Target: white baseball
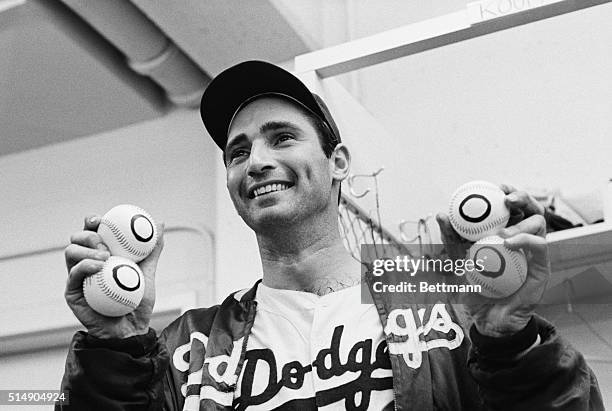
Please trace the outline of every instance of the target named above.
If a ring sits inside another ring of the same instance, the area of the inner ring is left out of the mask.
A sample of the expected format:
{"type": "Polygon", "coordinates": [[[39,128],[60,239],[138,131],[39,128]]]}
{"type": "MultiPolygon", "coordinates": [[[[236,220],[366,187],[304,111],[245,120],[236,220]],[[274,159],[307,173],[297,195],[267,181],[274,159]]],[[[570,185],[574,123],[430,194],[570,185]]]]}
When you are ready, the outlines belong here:
{"type": "Polygon", "coordinates": [[[111,317],[117,317],[122,316],[134,310],[140,303],[144,294],[145,283],[143,274],[137,264],[126,258],[115,256],[111,256],[104,264],[101,271],[86,278],[83,283],[83,291],[85,299],[91,308],[100,314],[111,317]]]}
{"type": "Polygon", "coordinates": [[[480,240],[473,245],[469,251],[469,258],[475,262],[476,270],[466,272],[466,277],[470,284],[481,286],[483,296],[491,298],[504,298],[513,294],[522,286],[526,279],[528,268],[526,258],[522,250],[515,251],[510,249],[504,245],[504,240],[498,236],[491,236],[480,240]],[[478,268],[485,268],[481,270],[478,268]]]}
{"type": "Polygon", "coordinates": [[[109,248],[111,255],[120,256],[130,259],[135,262],[139,262],[148,256],[152,251],[157,243],[158,235],[157,229],[154,221],[149,213],[139,207],[132,205],[123,204],[112,208],[101,219],[97,232],[101,236],[103,241],[109,248]]]}
{"type": "Polygon", "coordinates": [[[457,233],[464,238],[471,241],[477,241],[485,237],[496,234],[499,230],[505,227],[510,217],[510,212],[504,202],[505,194],[499,187],[494,184],[484,181],[472,181],[461,186],[455,191],[451,197],[449,208],[449,217],[451,224],[457,233]]]}

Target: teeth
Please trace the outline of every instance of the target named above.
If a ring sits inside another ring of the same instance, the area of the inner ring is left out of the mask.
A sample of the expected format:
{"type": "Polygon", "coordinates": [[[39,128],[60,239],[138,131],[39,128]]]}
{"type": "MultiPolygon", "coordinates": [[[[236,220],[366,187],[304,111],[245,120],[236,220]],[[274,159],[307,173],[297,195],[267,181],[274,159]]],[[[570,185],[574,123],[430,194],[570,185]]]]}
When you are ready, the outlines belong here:
{"type": "Polygon", "coordinates": [[[263,194],[271,192],[280,191],[286,190],[289,187],[285,184],[279,183],[275,183],[273,184],[269,184],[267,185],[254,190],[254,197],[256,197],[263,194]]]}

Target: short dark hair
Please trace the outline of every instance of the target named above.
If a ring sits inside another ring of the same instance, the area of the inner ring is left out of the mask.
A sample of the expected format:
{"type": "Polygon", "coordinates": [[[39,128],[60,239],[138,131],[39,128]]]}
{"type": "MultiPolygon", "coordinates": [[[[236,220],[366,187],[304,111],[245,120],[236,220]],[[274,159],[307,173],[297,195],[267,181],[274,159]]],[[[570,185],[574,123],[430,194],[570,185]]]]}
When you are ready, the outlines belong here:
{"type": "MultiPolygon", "coordinates": [[[[330,158],[334,150],[339,142],[336,136],[332,131],[328,125],[319,117],[313,113],[308,110],[303,110],[306,116],[309,120],[315,129],[317,133],[321,147],[323,151],[326,158],[330,158]]],[[[340,204],[341,196],[341,184],[340,182],[338,193],[338,204],[340,204]]]]}
{"type": "Polygon", "coordinates": [[[307,110],[303,110],[306,116],[309,120],[316,131],[318,136],[321,147],[326,157],[330,158],[334,150],[338,143],[338,141],[335,135],[327,124],[323,120],[313,113],[307,110]]]}

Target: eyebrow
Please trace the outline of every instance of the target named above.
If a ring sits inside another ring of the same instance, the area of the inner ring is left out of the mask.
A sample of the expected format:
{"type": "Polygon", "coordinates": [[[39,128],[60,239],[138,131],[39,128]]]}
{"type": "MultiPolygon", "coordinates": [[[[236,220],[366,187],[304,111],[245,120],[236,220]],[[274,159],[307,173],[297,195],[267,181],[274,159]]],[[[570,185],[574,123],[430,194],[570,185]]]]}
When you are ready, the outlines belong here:
{"type": "MultiPolygon", "coordinates": [[[[290,129],[294,131],[299,131],[300,129],[298,126],[291,122],[285,121],[269,121],[260,126],[259,133],[263,134],[267,132],[282,129],[290,129]]],[[[233,147],[240,144],[244,141],[249,139],[245,133],[240,133],[232,139],[230,143],[226,147],[224,151],[226,153],[230,152],[233,147]]]]}
{"type": "Polygon", "coordinates": [[[268,131],[272,131],[286,128],[294,130],[299,130],[299,127],[293,123],[286,121],[269,121],[271,122],[267,122],[260,127],[260,133],[264,133],[268,131]]]}

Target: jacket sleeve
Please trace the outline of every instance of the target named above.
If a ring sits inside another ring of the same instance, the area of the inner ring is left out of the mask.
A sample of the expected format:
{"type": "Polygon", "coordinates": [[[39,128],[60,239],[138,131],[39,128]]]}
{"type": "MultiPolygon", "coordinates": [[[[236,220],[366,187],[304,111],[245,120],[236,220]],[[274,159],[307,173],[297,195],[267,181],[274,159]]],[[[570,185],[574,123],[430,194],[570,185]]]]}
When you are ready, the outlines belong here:
{"type": "Polygon", "coordinates": [[[524,331],[507,338],[493,338],[480,335],[473,325],[470,332],[473,345],[469,357],[468,363],[471,374],[478,384],[481,397],[489,410],[600,411],[604,408],[596,377],[586,363],[584,357],[567,342],[557,334],[553,326],[540,317],[534,316],[524,331]],[[541,342],[521,357],[520,353],[537,341],[538,335],[541,342]]]}
{"type": "Polygon", "coordinates": [[[103,340],[92,337],[83,332],[76,333],[70,345],[61,388],[62,392],[67,394],[68,404],[56,404],[55,411],[98,410],[116,411],[123,410],[140,410],[145,411],[174,410],[167,405],[172,403],[170,390],[175,388],[168,385],[167,372],[169,361],[169,356],[164,344],[158,340],[154,330],[150,329],[148,334],[124,339],[115,339],[103,340]]]}

